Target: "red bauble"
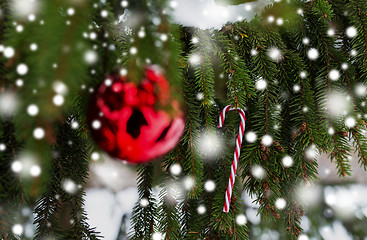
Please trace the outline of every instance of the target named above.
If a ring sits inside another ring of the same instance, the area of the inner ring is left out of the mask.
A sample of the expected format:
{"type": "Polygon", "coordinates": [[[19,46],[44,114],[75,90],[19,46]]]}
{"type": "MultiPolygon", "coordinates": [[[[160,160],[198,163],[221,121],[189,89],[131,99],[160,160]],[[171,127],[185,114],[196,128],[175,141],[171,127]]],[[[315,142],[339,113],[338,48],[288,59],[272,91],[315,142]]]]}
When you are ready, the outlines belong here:
{"type": "Polygon", "coordinates": [[[128,79],[117,74],[110,75],[106,79],[98,88],[90,100],[88,111],[88,122],[93,137],[95,141],[101,148],[112,156],[119,159],[135,163],[143,163],[163,155],[175,147],[179,140],[184,130],[184,123],[183,114],[179,107],[179,103],[171,97],[169,84],[162,74],[154,67],[150,67],[145,70],[145,76],[140,85],[128,81],[128,79]]]}

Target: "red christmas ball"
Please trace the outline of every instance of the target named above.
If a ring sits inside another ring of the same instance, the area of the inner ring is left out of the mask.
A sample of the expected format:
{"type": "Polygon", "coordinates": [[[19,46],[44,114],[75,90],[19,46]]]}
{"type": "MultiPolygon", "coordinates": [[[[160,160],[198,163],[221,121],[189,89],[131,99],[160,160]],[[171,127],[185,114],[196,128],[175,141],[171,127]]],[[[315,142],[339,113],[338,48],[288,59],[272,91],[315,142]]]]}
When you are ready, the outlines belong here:
{"type": "Polygon", "coordinates": [[[169,84],[156,67],[148,67],[145,71],[145,77],[139,85],[132,82],[128,82],[128,79],[117,74],[113,74],[107,77],[100,85],[91,98],[89,104],[87,118],[91,133],[96,143],[105,151],[113,157],[135,163],[142,163],[156,158],[165,154],[175,147],[179,140],[184,130],[184,123],[183,114],[179,107],[179,103],[171,97],[169,84]]]}

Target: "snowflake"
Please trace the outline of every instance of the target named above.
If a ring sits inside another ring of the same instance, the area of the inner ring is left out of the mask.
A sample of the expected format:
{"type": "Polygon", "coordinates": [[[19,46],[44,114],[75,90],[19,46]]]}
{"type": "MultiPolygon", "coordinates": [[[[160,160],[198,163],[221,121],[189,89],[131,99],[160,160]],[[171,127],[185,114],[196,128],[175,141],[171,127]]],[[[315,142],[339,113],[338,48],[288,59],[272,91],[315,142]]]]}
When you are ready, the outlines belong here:
{"type": "Polygon", "coordinates": [[[207,180],[204,184],[204,189],[208,192],[213,192],[215,190],[216,186],[215,182],[212,180],[207,180]]]}
{"type": "Polygon", "coordinates": [[[311,60],[315,60],[319,57],[319,53],[317,49],[313,48],[310,48],[307,53],[308,58],[311,60]]]}

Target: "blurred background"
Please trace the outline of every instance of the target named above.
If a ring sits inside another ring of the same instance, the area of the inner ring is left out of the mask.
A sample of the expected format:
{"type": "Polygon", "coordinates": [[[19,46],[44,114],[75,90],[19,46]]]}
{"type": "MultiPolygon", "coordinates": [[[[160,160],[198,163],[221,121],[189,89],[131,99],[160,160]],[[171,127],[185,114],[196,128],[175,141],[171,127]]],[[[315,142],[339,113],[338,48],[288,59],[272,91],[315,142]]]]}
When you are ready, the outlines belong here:
{"type": "MultiPolygon", "coordinates": [[[[327,155],[318,155],[319,173],[319,181],[312,183],[308,186],[300,186],[297,196],[303,201],[306,211],[301,223],[305,233],[298,238],[301,240],[367,240],[367,173],[360,167],[357,156],[352,156],[351,160],[353,175],[342,178],[338,177],[334,163],[330,162],[327,155]]],[[[136,187],[136,178],[135,167],[111,159],[106,155],[95,152],[92,156],[95,161],[90,165],[90,178],[86,188],[86,208],[91,226],[96,226],[98,231],[108,240],[116,239],[120,240],[127,239],[130,223],[129,221],[134,204],[138,199],[136,187]]],[[[253,203],[253,199],[245,192],[242,192],[242,199],[247,207],[246,212],[246,220],[251,229],[251,239],[262,240],[270,240],[285,239],[283,223],[274,223],[263,220],[257,214],[258,205],[253,203]]],[[[156,193],[160,192],[157,187],[156,193]]]]}

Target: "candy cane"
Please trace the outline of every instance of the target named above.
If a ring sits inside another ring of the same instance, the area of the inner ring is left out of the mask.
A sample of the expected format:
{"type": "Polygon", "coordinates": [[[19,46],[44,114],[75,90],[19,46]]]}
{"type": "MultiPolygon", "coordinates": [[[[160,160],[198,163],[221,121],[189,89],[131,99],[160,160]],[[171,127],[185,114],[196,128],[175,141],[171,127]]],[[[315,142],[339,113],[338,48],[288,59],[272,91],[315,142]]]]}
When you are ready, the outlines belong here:
{"type": "Polygon", "coordinates": [[[223,211],[224,212],[228,213],[231,200],[232,192],[236,174],[238,160],[240,155],[240,150],[242,142],[244,132],[245,128],[245,119],[246,121],[245,113],[242,109],[234,107],[230,105],[229,105],[225,107],[224,107],[219,118],[218,128],[222,128],[224,123],[226,113],[231,110],[235,110],[239,113],[241,120],[240,127],[239,125],[239,130],[236,141],[236,147],[235,149],[233,161],[231,167],[231,172],[227,188],[225,195],[225,199],[223,211]]]}

